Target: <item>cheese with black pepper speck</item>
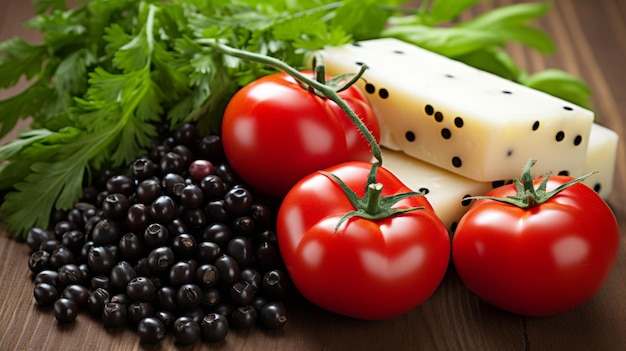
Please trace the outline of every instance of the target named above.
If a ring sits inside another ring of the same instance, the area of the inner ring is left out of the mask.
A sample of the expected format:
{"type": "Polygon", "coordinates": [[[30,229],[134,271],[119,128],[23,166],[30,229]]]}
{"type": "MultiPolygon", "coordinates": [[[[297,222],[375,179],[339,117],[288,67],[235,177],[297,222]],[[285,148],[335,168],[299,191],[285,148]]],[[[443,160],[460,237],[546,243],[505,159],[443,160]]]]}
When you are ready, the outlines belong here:
{"type": "Polygon", "coordinates": [[[394,150],[400,150],[410,156],[470,179],[482,182],[499,182],[519,176],[528,159],[538,159],[532,174],[543,174],[550,171],[554,174],[581,174],[585,168],[585,155],[594,118],[593,112],[547,94],[521,85],[396,39],[376,39],[338,47],[328,47],[321,51],[327,72],[332,75],[356,73],[364,63],[369,67],[358,84],[367,94],[381,125],[381,145],[394,150]]]}
{"type": "Polygon", "coordinates": [[[490,182],[480,182],[463,177],[409,156],[401,152],[383,148],[383,166],[394,174],[413,191],[422,192],[432,206],[438,216],[450,231],[453,232],[458,221],[467,210],[473,201],[466,198],[473,196],[482,195],[493,188],[490,182]]]}
{"type": "Polygon", "coordinates": [[[617,152],[619,137],[616,132],[606,127],[599,124],[593,124],[591,131],[587,152],[585,165],[583,173],[571,175],[577,177],[590,172],[597,171],[597,173],[584,180],[584,183],[593,189],[604,198],[608,197],[613,189],[613,185],[615,172],[615,166],[617,159],[617,152]]]}
{"type": "MultiPolygon", "coordinates": [[[[436,213],[450,231],[453,232],[458,222],[468,209],[474,200],[468,200],[470,196],[484,195],[488,190],[510,183],[510,181],[482,182],[467,178],[419,160],[400,151],[396,151],[386,148],[382,148],[383,166],[392,172],[406,185],[412,190],[417,192],[421,191],[431,204],[436,213]]],[[[591,130],[585,166],[581,173],[570,175],[576,177],[595,171],[599,171],[583,182],[593,189],[603,198],[607,198],[613,188],[615,166],[617,154],[618,134],[609,128],[594,123],[591,130]]],[[[536,173],[533,166],[532,173],[536,176],[546,175],[541,173],[536,173]]],[[[515,178],[519,178],[522,174],[518,174],[515,178]]]]}

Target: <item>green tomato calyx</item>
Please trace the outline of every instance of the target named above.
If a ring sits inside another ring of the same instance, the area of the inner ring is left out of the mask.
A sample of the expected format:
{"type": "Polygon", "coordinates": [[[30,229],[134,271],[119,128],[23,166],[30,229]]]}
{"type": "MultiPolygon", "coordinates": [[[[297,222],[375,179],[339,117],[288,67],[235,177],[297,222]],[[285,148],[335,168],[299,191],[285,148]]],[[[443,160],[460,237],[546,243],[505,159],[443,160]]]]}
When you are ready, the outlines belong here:
{"type": "Polygon", "coordinates": [[[408,192],[385,196],[382,196],[383,184],[376,181],[377,171],[380,164],[377,162],[373,163],[369,175],[364,196],[360,197],[338,177],[330,172],[320,171],[323,174],[338,184],[342,189],[356,210],[347,212],[339,221],[335,228],[336,232],[342,223],[351,218],[356,217],[374,221],[385,219],[397,215],[418,210],[423,210],[425,207],[392,208],[393,205],[406,198],[414,196],[423,196],[423,192],[408,192]]]}
{"type": "Polygon", "coordinates": [[[513,181],[516,189],[516,195],[503,197],[483,196],[475,196],[467,198],[469,199],[485,199],[492,200],[516,206],[520,208],[527,209],[532,208],[546,202],[564,190],[575,184],[583,181],[598,171],[591,172],[580,177],[571,180],[558,186],[558,187],[550,191],[546,191],[546,186],[552,173],[548,173],[536,188],[534,184],[534,179],[531,173],[530,169],[537,161],[531,158],[527,163],[521,175],[521,180],[516,177],[513,181]]]}

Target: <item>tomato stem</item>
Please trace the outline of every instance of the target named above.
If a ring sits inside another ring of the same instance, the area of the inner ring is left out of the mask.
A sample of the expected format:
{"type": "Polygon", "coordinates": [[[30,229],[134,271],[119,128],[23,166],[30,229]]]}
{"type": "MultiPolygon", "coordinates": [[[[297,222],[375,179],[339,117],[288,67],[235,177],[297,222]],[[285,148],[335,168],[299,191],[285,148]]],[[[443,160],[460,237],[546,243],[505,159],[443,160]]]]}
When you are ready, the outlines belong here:
{"type": "Polygon", "coordinates": [[[326,84],[326,71],[322,55],[318,53],[317,52],[314,56],[313,63],[315,75],[315,80],[320,83],[322,84],[326,84]]]}
{"type": "Polygon", "coordinates": [[[355,209],[345,214],[338,222],[335,228],[336,232],[343,223],[350,218],[357,217],[375,221],[384,219],[401,214],[424,209],[424,207],[396,208],[392,208],[393,205],[406,198],[414,196],[423,196],[422,192],[408,192],[385,196],[382,196],[383,184],[376,182],[377,173],[379,166],[379,162],[374,162],[370,171],[366,185],[366,190],[364,196],[360,197],[339,178],[334,174],[324,171],[319,171],[340,186],[355,209]]]}
{"type": "Polygon", "coordinates": [[[575,184],[583,181],[587,178],[598,172],[596,171],[592,172],[571,180],[559,186],[551,191],[546,191],[546,186],[552,173],[547,174],[535,189],[534,178],[531,173],[530,169],[537,161],[531,158],[527,163],[522,173],[521,180],[517,178],[513,180],[516,190],[516,195],[502,198],[490,196],[478,196],[468,197],[468,199],[483,199],[496,201],[527,209],[537,206],[547,201],[559,193],[575,184]]]}
{"type": "MultiPolygon", "coordinates": [[[[281,70],[290,75],[299,82],[303,82],[308,86],[310,91],[311,87],[322,94],[322,95],[336,103],[348,116],[367,140],[371,146],[373,157],[377,160],[379,164],[382,164],[382,153],[380,147],[372,134],[363,122],[349,106],[338,94],[336,89],[332,86],[325,83],[325,76],[322,82],[310,78],[304,75],[297,70],[286,63],[276,58],[244,50],[237,49],[226,45],[221,44],[212,39],[199,39],[198,42],[210,45],[222,53],[242,59],[268,65],[281,70]]],[[[361,77],[367,68],[364,64],[360,70],[348,83],[352,84],[361,77]]],[[[346,88],[345,83],[340,89],[342,90],[346,88]]],[[[319,74],[317,66],[315,75],[319,74]]]]}
{"type": "Polygon", "coordinates": [[[365,209],[366,212],[370,214],[376,214],[380,212],[380,199],[382,192],[383,184],[379,183],[372,183],[368,184],[366,192],[366,199],[367,206],[365,209]]]}

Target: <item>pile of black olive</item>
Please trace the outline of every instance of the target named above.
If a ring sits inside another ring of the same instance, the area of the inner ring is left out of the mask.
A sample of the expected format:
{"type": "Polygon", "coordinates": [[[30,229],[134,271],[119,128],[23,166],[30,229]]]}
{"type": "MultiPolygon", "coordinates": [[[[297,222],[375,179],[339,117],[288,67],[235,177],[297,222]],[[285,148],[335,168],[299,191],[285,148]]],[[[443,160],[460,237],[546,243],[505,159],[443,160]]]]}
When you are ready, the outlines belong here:
{"type": "Polygon", "coordinates": [[[230,329],[242,329],[260,326],[270,329],[281,329],[287,321],[284,303],[290,284],[279,253],[274,229],[276,208],[275,201],[263,197],[238,179],[225,158],[219,137],[214,135],[200,137],[194,124],[185,124],[154,146],[148,154],[135,160],[128,169],[105,172],[101,180],[84,188],[84,197],[69,211],[54,211],[50,228],[32,228],[27,235],[27,243],[32,251],[28,264],[34,279],[34,297],[39,305],[52,305],[58,323],[71,323],[82,309],[109,328],[129,327],[135,329],[143,343],[157,343],[169,332],[173,333],[176,345],[188,345],[202,340],[212,342],[224,340],[230,329]]]}

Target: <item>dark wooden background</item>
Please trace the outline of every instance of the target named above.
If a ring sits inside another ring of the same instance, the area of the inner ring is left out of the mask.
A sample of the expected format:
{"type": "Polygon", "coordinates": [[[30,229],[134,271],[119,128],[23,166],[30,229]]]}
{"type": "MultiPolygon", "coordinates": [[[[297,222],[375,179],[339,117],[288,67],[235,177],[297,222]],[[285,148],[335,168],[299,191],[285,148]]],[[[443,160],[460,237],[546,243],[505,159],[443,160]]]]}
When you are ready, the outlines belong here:
{"type": "MultiPolygon", "coordinates": [[[[232,331],[224,342],[216,345],[201,344],[181,349],[260,350],[571,350],[626,350],[626,254],[623,241],[626,230],[625,145],[621,138],[619,148],[614,191],[608,200],[620,222],[622,242],[617,265],[602,290],[587,304],[560,315],[542,318],[526,318],[500,311],[484,303],[466,289],[452,268],[435,294],[421,306],[402,316],[387,321],[367,322],[341,317],[318,309],[296,295],[289,301],[290,319],[283,331],[267,332],[258,328],[247,331],[232,331]]],[[[560,68],[583,78],[589,83],[594,93],[594,102],[600,123],[615,130],[624,138],[626,105],[626,0],[556,0],[550,13],[538,23],[551,34],[557,43],[558,53],[546,57],[514,46],[509,48],[519,64],[531,72],[548,68],[560,68]]],[[[84,312],[74,324],[58,327],[51,311],[37,307],[32,296],[32,284],[27,266],[28,249],[25,245],[8,238],[0,222],[0,351],[21,350],[154,350],[174,348],[172,339],[167,339],[157,346],[141,346],[132,330],[107,332],[84,312]]],[[[0,41],[17,35],[36,41],[39,35],[22,27],[22,22],[31,17],[31,3],[26,0],[0,0],[0,41]]],[[[469,13],[480,13],[492,7],[512,4],[512,0],[484,1],[469,13]]],[[[9,96],[17,90],[0,90],[0,99],[9,96]]]]}

